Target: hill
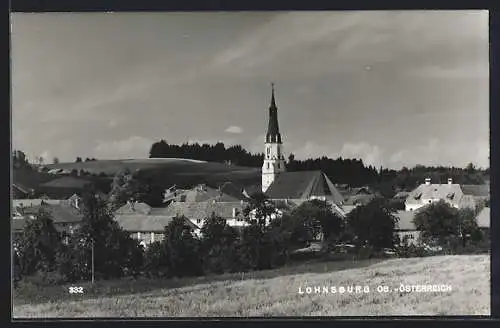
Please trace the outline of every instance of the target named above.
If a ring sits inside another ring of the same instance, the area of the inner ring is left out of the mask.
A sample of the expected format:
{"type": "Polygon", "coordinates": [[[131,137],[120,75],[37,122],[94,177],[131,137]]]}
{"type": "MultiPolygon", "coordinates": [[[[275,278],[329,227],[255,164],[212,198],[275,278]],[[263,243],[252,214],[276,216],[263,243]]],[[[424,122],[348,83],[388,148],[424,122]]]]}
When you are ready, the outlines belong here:
{"type": "Polygon", "coordinates": [[[63,163],[46,165],[47,169],[82,170],[95,174],[104,174],[111,176],[124,169],[128,169],[133,172],[139,172],[140,175],[152,177],[158,182],[162,184],[166,187],[176,184],[180,187],[187,186],[198,183],[219,184],[228,181],[232,181],[237,184],[246,185],[260,183],[260,168],[233,166],[215,162],[209,162],[187,159],[165,158],[155,158],[152,159],[101,160],[75,163],[63,163]]]}
{"type": "MultiPolygon", "coordinates": [[[[284,268],[263,272],[249,273],[247,279],[220,278],[210,282],[193,279],[191,285],[180,287],[180,280],[156,281],[156,287],[140,291],[132,281],[122,282],[122,287],[128,291],[121,294],[115,293],[119,286],[113,286],[106,292],[96,292],[93,286],[85,285],[86,294],[76,295],[65,294],[50,301],[23,303],[19,297],[14,297],[13,315],[17,318],[26,317],[134,317],[203,316],[207,317],[224,316],[348,316],[399,315],[490,315],[490,257],[482,255],[472,256],[440,256],[424,258],[394,259],[376,263],[362,268],[327,268],[332,262],[303,265],[296,269],[284,268]],[[299,286],[303,291],[308,286],[347,286],[351,285],[369,286],[370,293],[299,294],[299,286]],[[451,291],[441,292],[399,292],[400,284],[410,285],[431,284],[443,284],[451,286],[451,291]],[[387,286],[391,289],[386,293],[377,293],[377,286],[387,286]],[[326,270],[316,270],[323,265],[326,270]],[[178,284],[173,288],[168,284],[178,284]]],[[[45,294],[43,290],[38,290],[37,295],[45,294]]],[[[58,287],[60,293],[65,292],[58,287]]]]}

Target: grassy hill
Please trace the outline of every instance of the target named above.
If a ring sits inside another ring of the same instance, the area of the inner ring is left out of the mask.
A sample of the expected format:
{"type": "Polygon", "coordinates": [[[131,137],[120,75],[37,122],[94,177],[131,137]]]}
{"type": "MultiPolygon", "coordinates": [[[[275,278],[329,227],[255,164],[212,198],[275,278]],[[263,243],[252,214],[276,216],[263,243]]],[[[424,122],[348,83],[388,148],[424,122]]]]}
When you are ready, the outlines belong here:
{"type": "Polygon", "coordinates": [[[121,170],[126,168],[133,172],[139,170],[142,175],[155,177],[153,178],[167,187],[173,184],[181,186],[188,186],[197,183],[203,183],[218,184],[227,181],[232,181],[244,185],[250,185],[260,182],[260,168],[256,168],[235,166],[230,166],[221,163],[209,162],[185,159],[166,158],[164,159],[136,159],[114,160],[103,160],[75,163],[63,163],[46,165],[47,169],[84,170],[94,174],[102,173],[112,176],[121,170]]]}
{"type": "Polygon", "coordinates": [[[410,315],[490,315],[490,257],[485,255],[473,256],[440,256],[424,258],[398,259],[383,261],[313,263],[267,271],[222,276],[172,280],[109,282],[107,286],[102,283],[82,285],[85,291],[83,295],[67,294],[67,287],[50,287],[45,290],[34,291],[32,295],[54,295],[49,299],[28,300],[26,296],[14,295],[13,317],[150,317],[203,316],[207,317],[224,316],[337,316],[410,315]],[[371,293],[351,294],[298,294],[299,287],[314,286],[345,286],[349,285],[368,285],[371,293]],[[396,291],[401,284],[451,284],[452,290],[447,292],[403,293],[396,291]],[[376,289],[380,285],[390,286],[390,292],[378,293],[376,289]]]}

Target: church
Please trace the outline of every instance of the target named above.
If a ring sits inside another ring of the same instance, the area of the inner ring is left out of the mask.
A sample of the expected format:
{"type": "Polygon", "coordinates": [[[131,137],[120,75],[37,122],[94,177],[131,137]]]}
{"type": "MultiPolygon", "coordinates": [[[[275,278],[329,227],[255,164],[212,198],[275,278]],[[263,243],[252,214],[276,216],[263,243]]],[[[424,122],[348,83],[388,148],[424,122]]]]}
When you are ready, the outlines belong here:
{"type": "Polygon", "coordinates": [[[300,204],[301,202],[314,199],[318,199],[327,201],[338,206],[342,206],[343,202],[343,198],[330,179],[321,171],[307,171],[287,172],[286,169],[282,136],[279,129],[278,118],[278,110],[275,97],[274,84],[272,84],[271,99],[269,110],[269,119],[265,142],[264,159],[262,169],[262,174],[261,191],[268,196],[271,200],[280,201],[289,201],[300,204]]]}

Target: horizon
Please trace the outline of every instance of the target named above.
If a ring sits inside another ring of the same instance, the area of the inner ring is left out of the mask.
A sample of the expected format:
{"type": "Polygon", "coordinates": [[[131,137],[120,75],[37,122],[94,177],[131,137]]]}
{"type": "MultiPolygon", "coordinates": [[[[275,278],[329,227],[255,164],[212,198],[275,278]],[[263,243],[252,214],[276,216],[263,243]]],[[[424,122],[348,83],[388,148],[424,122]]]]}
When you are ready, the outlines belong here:
{"type": "Polygon", "coordinates": [[[366,166],[396,169],[424,166],[465,167],[469,162],[480,168],[489,168],[489,54],[488,11],[437,11],[418,11],[165,13],[16,13],[11,15],[12,111],[12,148],[25,152],[32,159],[41,156],[48,165],[55,156],[62,162],[74,162],[76,157],[93,157],[98,159],[147,158],[152,144],[163,139],[170,144],[223,142],[225,146],[239,145],[252,154],[263,153],[271,91],[270,83],[274,81],[279,122],[286,158],[291,152],[299,159],[326,157],[361,159],[366,166]]]}

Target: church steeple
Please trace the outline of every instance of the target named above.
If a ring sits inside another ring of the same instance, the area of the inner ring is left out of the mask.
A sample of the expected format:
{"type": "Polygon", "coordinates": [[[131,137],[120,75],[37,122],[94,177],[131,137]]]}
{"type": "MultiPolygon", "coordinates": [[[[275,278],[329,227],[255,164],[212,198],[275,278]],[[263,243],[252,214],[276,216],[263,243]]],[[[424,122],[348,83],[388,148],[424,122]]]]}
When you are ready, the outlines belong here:
{"type": "Polygon", "coordinates": [[[269,109],[269,122],[266,136],[264,160],[262,170],[262,192],[266,192],[275,179],[281,172],[285,172],[285,162],[283,152],[283,147],[281,137],[279,130],[276,104],[274,90],[274,83],[271,83],[272,88],[271,103],[269,109]]]}
{"type": "Polygon", "coordinates": [[[280,134],[279,129],[278,121],[277,108],[275,98],[274,87],[274,83],[271,83],[272,89],[271,103],[269,109],[269,119],[268,128],[266,136],[266,143],[282,143],[280,134]]]}

